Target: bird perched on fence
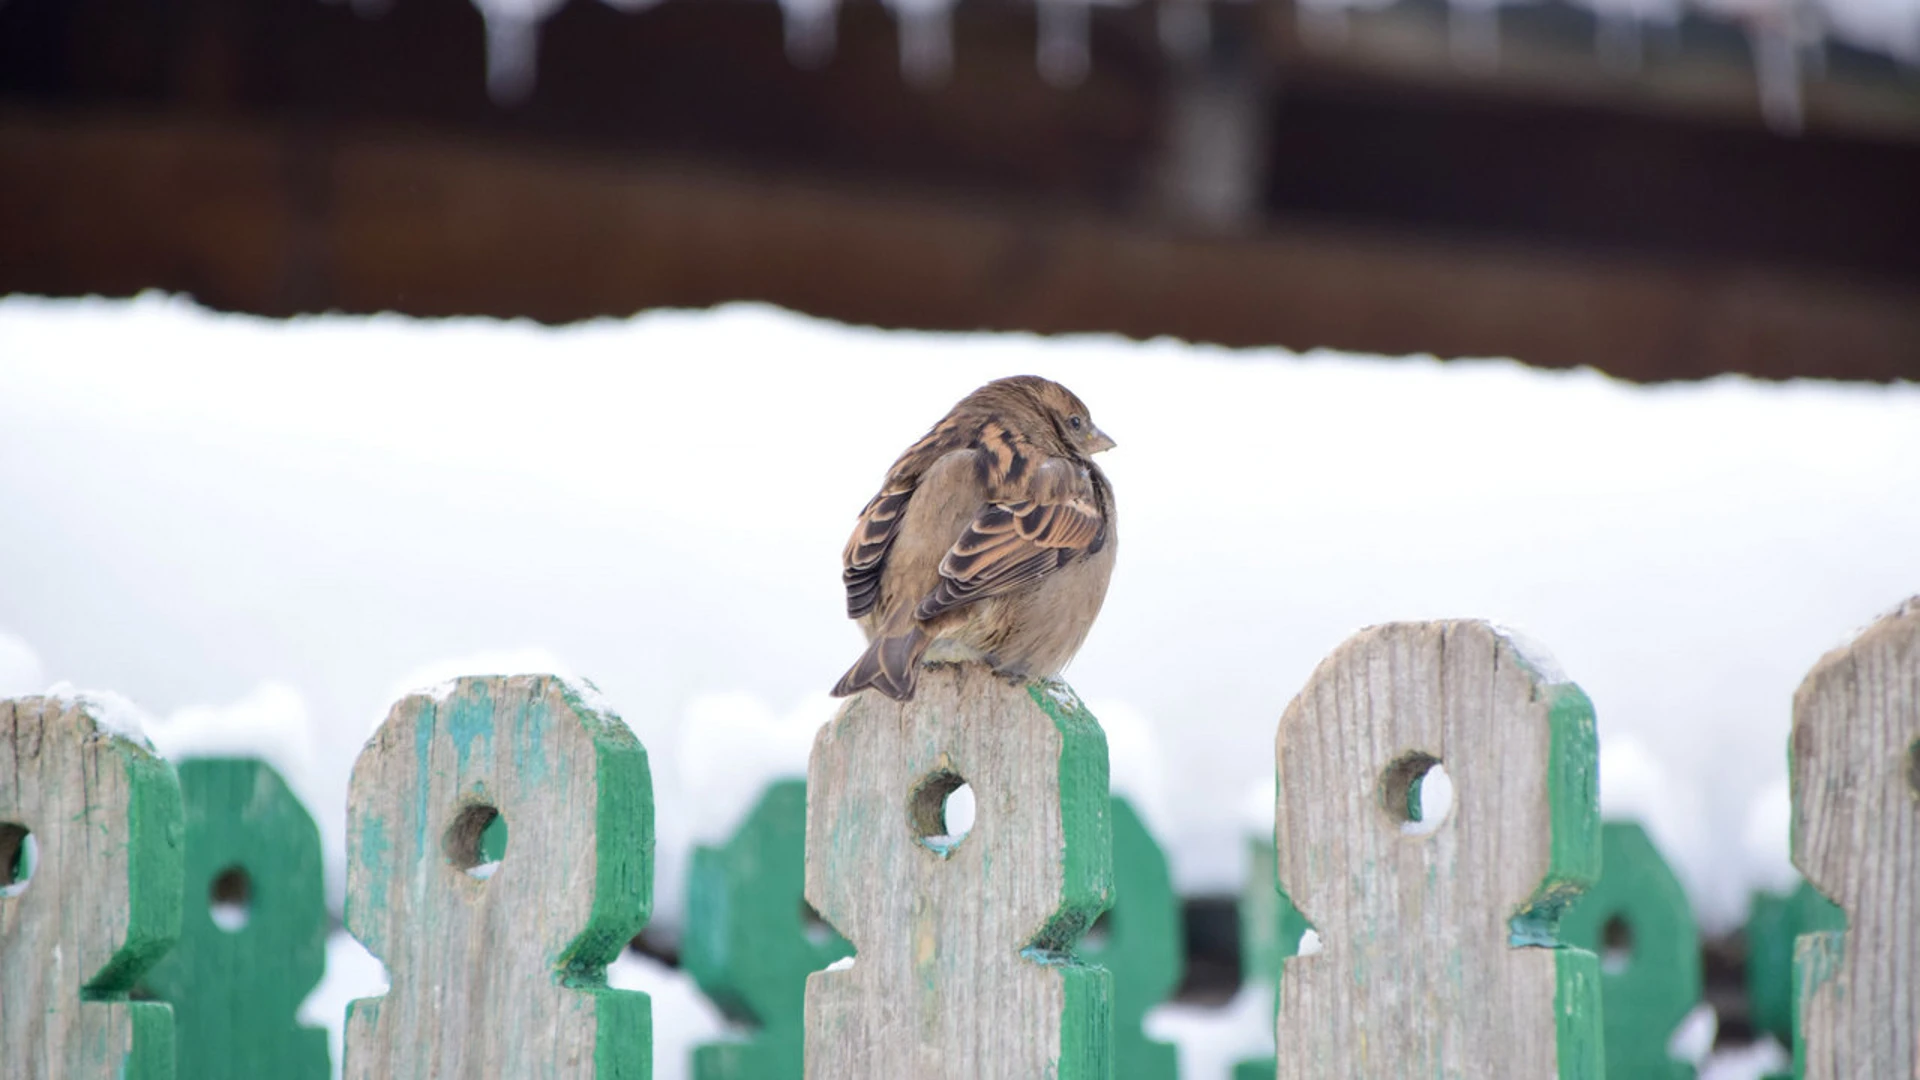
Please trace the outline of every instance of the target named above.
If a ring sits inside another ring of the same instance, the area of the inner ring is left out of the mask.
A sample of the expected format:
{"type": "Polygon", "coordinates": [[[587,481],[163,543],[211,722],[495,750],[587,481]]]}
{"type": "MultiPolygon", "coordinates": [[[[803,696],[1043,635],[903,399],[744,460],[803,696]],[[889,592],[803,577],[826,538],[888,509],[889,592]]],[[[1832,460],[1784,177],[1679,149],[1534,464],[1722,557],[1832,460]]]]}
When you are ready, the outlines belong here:
{"type": "Polygon", "coordinates": [[[870,645],[833,690],[840,697],[871,687],[900,701],[912,698],[922,663],[981,661],[1008,678],[1056,676],[1076,654],[1104,600],[1117,548],[1113,490],[1092,456],[1115,445],[1094,423],[1085,404],[1061,384],[1029,375],[996,380],[972,392],[895,462],[878,494],[865,506],[842,556],[849,617],[859,619],[870,645]]]}

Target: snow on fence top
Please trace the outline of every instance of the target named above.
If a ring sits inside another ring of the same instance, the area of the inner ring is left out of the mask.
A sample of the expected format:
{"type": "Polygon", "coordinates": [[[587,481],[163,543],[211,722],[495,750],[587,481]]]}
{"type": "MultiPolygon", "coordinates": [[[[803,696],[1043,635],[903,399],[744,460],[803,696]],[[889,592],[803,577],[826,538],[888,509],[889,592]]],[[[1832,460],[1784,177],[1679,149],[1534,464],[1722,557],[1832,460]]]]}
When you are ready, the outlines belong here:
{"type": "MultiPolygon", "coordinates": [[[[1580,688],[1536,667],[1486,622],[1399,623],[1360,631],[1322,663],[1278,723],[1274,849],[1281,905],[1321,940],[1268,973],[1277,988],[1277,1059],[1238,1065],[1235,1076],[1532,1075],[1599,1080],[1608,1044],[1637,1047],[1636,1078],[1666,1063],[1656,1050],[1699,989],[1698,950],[1675,883],[1637,828],[1610,828],[1615,864],[1601,875],[1595,712],[1580,688]],[[1629,957],[1604,966],[1586,949],[1620,918],[1637,944],[1629,957]],[[1456,792],[1444,809],[1423,790],[1446,765],[1456,792]]],[[[791,1077],[831,1080],[1168,1079],[1171,1059],[1133,1029],[1144,1007],[1172,986],[1170,888],[1137,843],[1138,821],[1109,799],[1104,738],[1094,718],[1058,685],[1015,685],[968,666],[930,671],[913,702],[856,696],[818,733],[805,790],[805,894],[830,927],[812,932],[795,901],[798,788],[776,787],[730,847],[707,857],[695,963],[765,1032],[764,1057],[708,1047],[693,1059],[703,1080],[791,1077]],[[1116,901],[1115,936],[1098,948],[1081,939],[1116,901]],[[957,819],[950,798],[964,785],[976,794],[972,818],[957,819]],[[797,1010],[804,1060],[792,1053],[797,1010]],[[1117,875],[1140,890],[1115,897],[1117,875]]],[[[347,1008],[345,1076],[627,1078],[651,1075],[654,1037],[648,997],[608,986],[607,965],[645,922],[651,901],[653,803],[646,752],[630,729],[553,676],[462,677],[445,697],[406,696],[362,752],[351,787],[348,928],[392,967],[391,988],[347,1008]]],[[[321,1038],[293,1022],[293,1006],[318,975],[320,900],[313,822],[262,763],[196,760],[180,771],[95,719],[91,702],[35,697],[1,702],[0,870],[0,1055],[23,1080],[172,1080],[179,1059],[197,1080],[325,1073],[321,1038]]],[[[1920,1073],[1920,940],[1913,933],[1920,864],[1920,603],[1908,603],[1817,664],[1796,697],[1793,736],[1795,861],[1840,903],[1841,928],[1802,935],[1795,956],[1795,1059],[1805,1080],[1920,1073]]]]}

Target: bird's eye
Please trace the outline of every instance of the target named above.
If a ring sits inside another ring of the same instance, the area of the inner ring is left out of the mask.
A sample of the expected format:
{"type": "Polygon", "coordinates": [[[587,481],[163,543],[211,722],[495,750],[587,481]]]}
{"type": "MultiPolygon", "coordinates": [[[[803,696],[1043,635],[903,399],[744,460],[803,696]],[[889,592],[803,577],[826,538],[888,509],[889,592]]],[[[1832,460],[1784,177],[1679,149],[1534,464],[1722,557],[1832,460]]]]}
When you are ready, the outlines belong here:
{"type": "Polygon", "coordinates": [[[1077,431],[1081,430],[1083,425],[1082,418],[1078,414],[1070,417],[1069,422],[1071,427],[1077,431]]]}

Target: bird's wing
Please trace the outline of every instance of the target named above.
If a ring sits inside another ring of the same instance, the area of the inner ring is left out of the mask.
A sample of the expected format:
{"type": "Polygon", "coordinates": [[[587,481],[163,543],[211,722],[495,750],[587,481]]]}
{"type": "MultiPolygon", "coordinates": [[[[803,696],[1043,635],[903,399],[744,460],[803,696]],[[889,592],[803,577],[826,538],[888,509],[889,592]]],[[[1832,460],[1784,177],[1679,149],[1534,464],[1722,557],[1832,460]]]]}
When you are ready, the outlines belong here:
{"type": "Polygon", "coordinates": [[[866,505],[843,553],[843,582],[846,588],[848,616],[855,619],[869,612],[878,602],[885,558],[899,530],[907,504],[915,489],[911,485],[899,487],[889,484],[866,505]]]}
{"type": "Polygon", "coordinates": [[[881,580],[887,555],[901,527],[908,504],[929,468],[959,444],[964,433],[949,421],[943,421],[902,454],[894,464],[880,492],[863,509],[843,553],[843,574],[849,618],[859,618],[872,610],[879,601],[881,580]]]}
{"type": "Polygon", "coordinates": [[[971,602],[1007,593],[1101,549],[1108,538],[1104,514],[1087,470],[1062,458],[1050,458],[1033,472],[1022,497],[991,501],[981,508],[940,562],[938,583],[916,606],[915,619],[924,621],[971,602]]]}

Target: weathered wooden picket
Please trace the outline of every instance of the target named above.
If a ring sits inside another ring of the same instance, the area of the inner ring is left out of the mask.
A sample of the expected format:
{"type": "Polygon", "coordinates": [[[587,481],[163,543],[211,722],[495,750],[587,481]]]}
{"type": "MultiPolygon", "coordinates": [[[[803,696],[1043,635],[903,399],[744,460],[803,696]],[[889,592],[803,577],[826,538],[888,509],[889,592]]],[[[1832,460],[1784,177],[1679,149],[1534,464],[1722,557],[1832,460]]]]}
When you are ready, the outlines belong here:
{"type": "Polygon", "coordinates": [[[0,1061],[29,1080],[86,1080],[118,1076],[133,1080],[164,1080],[174,1075],[174,1026],[167,1006],[129,999],[134,982],[175,943],[181,918],[183,850],[181,795],[172,768],[149,750],[102,728],[87,707],[75,702],[29,698],[0,703],[0,847],[0,1024],[0,1061]]]}
{"type": "Polygon", "coordinates": [[[1281,719],[1277,741],[1276,868],[1280,886],[1320,936],[1322,952],[1285,960],[1279,993],[1279,1076],[1601,1077],[1599,970],[1592,954],[1560,947],[1554,935],[1559,915],[1599,873],[1596,731],[1592,709],[1578,688],[1540,666],[1484,623],[1394,624],[1361,632],[1325,660],[1281,719]],[[1454,806],[1445,821],[1424,821],[1419,811],[1422,779],[1443,764],[1454,783],[1454,806]]]}
{"type": "MultiPolygon", "coordinates": [[[[1275,835],[1259,842],[1242,912],[1248,981],[1273,991],[1277,1056],[1238,1064],[1234,1077],[1689,1077],[1666,1046],[1701,994],[1699,939],[1677,880],[1638,825],[1598,822],[1594,713],[1583,694],[1537,655],[1481,622],[1395,624],[1362,631],[1325,660],[1278,724],[1275,835]],[[1451,805],[1429,798],[1445,771],[1451,805]]],[[[1108,796],[1104,735],[1064,684],[1012,685],[973,667],[929,671],[914,702],[855,697],[817,737],[809,775],[773,784],[727,843],[694,854],[684,965],[748,1035],[698,1048],[691,1064],[699,1080],[844,1080],[871,1077],[1174,1079],[1173,1049],[1146,1037],[1142,1018],[1180,979],[1180,924],[1165,857],[1127,801],[1108,796]],[[976,801],[970,826],[947,815],[962,785],[976,801]]],[[[605,967],[647,921],[652,875],[652,799],[645,749],[590,689],[545,676],[476,677],[400,701],[355,764],[349,801],[347,927],[390,967],[391,989],[348,1008],[344,1075],[355,1078],[646,1078],[653,1067],[649,1001],[606,986],[605,967]]],[[[324,1077],[325,1039],[294,1018],[324,964],[319,839],[311,818],[271,769],[256,761],[194,760],[175,768],[106,726],[84,700],[0,701],[0,1073],[26,1080],[324,1077]]],[[[1821,661],[1796,695],[1791,749],[1795,858],[1809,881],[1794,898],[1757,898],[1749,936],[1753,1019],[1794,1046],[1796,1077],[1871,1080],[1920,1076],[1920,600],[1911,601],[1821,661]]]]}
{"type": "Polygon", "coordinates": [[[1920,598],[1916,598],[1816,664],[1795,695],[1790,767],[1793,796],[1792,840],[1794,861],[1809,883],[1837,903],[1846,919],[1846,929],[1802,934],[1795,949],[1795,1005],[1799,1026],[1794,1048],[1796,1073],[1810,1080],[1920,1077],[1920,598]]]}
{"type": "Polygon", "coordinates": [[[1112,899],[1111,830],[1105,737],[1097,723],[1064,685],[1012,686],[977,665],[928,672],[914,700],[902,703],[871,694],[854,697],[816,738],[809,769],[807,897],[856,947],[853,966],[810,975],[806,995],[806,1074],[809,1080],[1105,1078],[1111,1069],[1113,995],[1110,974],[1075,958],[1078,941],[1112,899]],[[977,809],[971,828],[962,835],[945,819],[949,797],[970,783],[977,809]]]}

